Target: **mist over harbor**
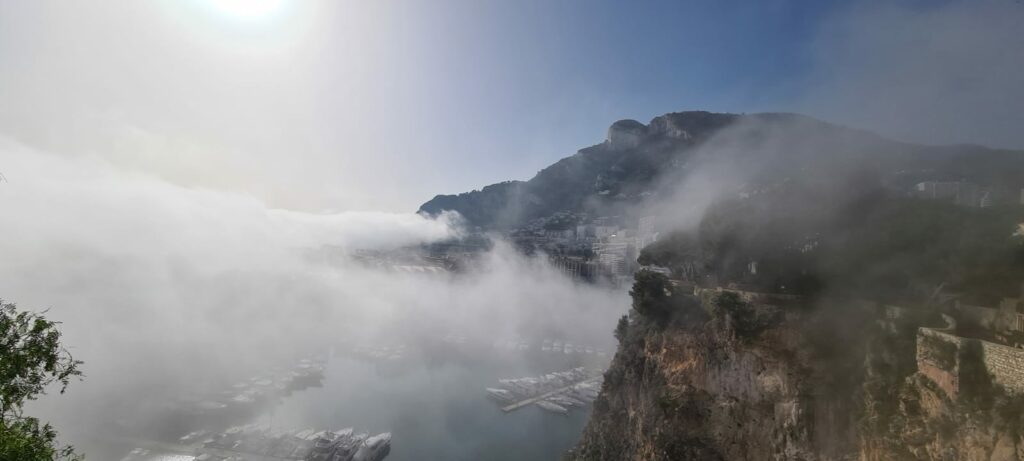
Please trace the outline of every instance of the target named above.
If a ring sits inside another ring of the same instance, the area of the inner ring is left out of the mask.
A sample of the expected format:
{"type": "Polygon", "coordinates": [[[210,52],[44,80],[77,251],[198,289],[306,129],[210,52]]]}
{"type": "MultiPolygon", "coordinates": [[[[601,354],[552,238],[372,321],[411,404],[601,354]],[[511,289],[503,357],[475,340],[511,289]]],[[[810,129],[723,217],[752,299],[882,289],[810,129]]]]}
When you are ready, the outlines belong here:
{"type": "Polygon", "coordinates": [[[1020,127],[1023,7],[1011,0],[743,4],[481,3],[453,0],[433,4],[212,0],[0,3],[0,340],[0,459],[109,459],[123,461],[497,459],[1012,459],[1022,446],[1024,320],[1024,142],[1020,127]]]}

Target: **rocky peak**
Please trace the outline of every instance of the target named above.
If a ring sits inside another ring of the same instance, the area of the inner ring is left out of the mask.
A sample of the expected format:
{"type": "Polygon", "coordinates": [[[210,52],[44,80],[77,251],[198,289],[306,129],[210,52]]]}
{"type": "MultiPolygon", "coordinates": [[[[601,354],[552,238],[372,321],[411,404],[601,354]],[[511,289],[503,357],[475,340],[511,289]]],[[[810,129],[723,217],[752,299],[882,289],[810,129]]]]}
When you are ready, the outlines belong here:
{"type": "Polygon", "coordinates": [[[647,133],[648,128],[643,124],[635,120],[629,119],[625,119],[614,122],[609,128],[606,143],[611,149],[618,150],[630,149],[638,146],[643,138],[647,133]]]}
{"type": "Polygon", "coordinates": [[[673,139],[688,140],[701,135],[713,132],[735,121],[738,116],[734,114],[722,114],[703,111],[685,111],[666,114],[653,118],[648,126],[648,134],[654,136],[662,136],[673,139]]]}
{"type": "Polygon", "coordinates": [[[672,138],[688,140],[692,137],[691,133],[687,131],[682,122],[678,117],[670,117],[664,114],[663,116],[655,117],[651,122],[648,128],[650,133],[656,135],[660,135],[672,138]]]}

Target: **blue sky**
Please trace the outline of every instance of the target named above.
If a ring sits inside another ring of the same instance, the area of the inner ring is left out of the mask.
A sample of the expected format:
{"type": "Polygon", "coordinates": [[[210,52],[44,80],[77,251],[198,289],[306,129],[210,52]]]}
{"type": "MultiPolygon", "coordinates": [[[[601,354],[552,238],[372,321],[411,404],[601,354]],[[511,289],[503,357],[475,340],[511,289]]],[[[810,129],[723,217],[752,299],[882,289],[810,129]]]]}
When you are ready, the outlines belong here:
{"type": "Polygon", "coordinates": [[[1024,7],[1014,0],[688,1],[607,2],[572,0],[471,1],[453,0],[387,2],[258,0],[275,4],[271,15],[239,17],[218,6],[235,0],[113,0],[96,4],[0,1],[0,135],[58,155],[99,157],[119,168],[189,187],[220,189],[248,195],[275,207],[309,210],[412,210],[435,194],[461,192],[507,179],[527,179],[544,166],[602,140],[607,126],[621,117],[646,121],[665,112],[694,109],[731,112],[794,111],[912,141],[936,143],[964,142],[1024,148],[1019,109],[1024,103],[1019,77],[1024,67],[1024,35],[1019,33],[1024,7]]]}
{"type": "Polygon", "coordinates": [[[437,74],[418,75],[434,84],[437,105],[452,100],[450,124],[453,130],[471,120],[477,129],[472,143],[486,144],[495,138],[518,147],[505,158],[475,159],[472,151],[463,153],[466,162],[500,166],[489,176],[496,181],[512,170],[521,179],[555,159],[572,154],[575,149],[600,141],[604,130],[613,120],[629,117],[645,121],[664,112],[689,109],[735,112],[786,109],[791,93],[808,74],[811,56],[810,44],[822,19],[838,7],[828,2],[668,2],[608,3],[569,1],[564,2],[517,2],[486,6],[484,2],[454,2],[430,10],[424,19],[424,34],[445,36],[444,41],[431,43],[428,54],[440,56],[444,65],[433,69],[437,74]]]}

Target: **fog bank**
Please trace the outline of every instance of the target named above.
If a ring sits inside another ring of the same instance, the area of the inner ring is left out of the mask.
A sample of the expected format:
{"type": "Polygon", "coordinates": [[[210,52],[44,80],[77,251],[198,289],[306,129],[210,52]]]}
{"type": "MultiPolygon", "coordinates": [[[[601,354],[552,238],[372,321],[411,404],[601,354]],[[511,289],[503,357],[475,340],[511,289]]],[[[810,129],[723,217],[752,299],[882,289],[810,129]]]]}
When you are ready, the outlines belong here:
{"type": "Polygon", "coordinates": [[[413,214],[361,213],[314,214],[270,209],[250,196],[178,186],[147,175],[120,170],[98,158],[70,158],[50,155],[6,140],[0,150],[0,163],[7,181],[0,182],[0,207],[8,218],[0,239],[0,295],[24,309],[49,310],[47,316],[63,323],[64,341],[76,359],[84,360],[85,381],[72,384],[66,396],[46,396],[31,412],[52,420],[60,431],[95,430],[95,421],[140,417],[176,397],[212,389],[252,372],[341,344],[357,342],[406,343],[421,338],[457,334],[484,341],[540,334],[599,341],[608,339],[615,320],[629,305],[624,291],[574,284],[540,259],[523,257],[501,243],[481,258],[479,268],[468,274],[402,272],[360,265],[347,256],[355,250],[397,248],[459,236],[458,216],[445,214],[435,220],[413,214]]]}

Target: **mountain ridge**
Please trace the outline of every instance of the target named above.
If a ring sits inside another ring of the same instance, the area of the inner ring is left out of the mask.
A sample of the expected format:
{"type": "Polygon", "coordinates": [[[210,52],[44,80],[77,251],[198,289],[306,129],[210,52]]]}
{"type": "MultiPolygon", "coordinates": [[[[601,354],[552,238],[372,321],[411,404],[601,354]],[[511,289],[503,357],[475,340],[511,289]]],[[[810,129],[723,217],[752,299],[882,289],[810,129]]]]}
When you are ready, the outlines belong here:
{"type": "Polygon", "coordinates": [[[715,113],[704,111],[683,111],[656,116],[647,124],[628,119],[613,122],[603,142],[582,149],[551,164],[526,181],[512,180],[489,185],[477,190],[455,194],[440,194],[420,206],[419,213],[436,215],[443,211],[457,211],[473,226],[485,229],[510,229],[557,212],[577,212],[593,215],[627,213],[638,206],[669,195],[664,186],[671,183],[678,184],[695,164],[713,157],[731,157],[738,167],[755,166],[771,173],[763,182],[779,181],[802,168],[809,174],[844,174],[849,168],[864,169],[864,175],[875,175],[878,181],[893,189],[906,189],[921,181],[973,181],[993,188],[998,196],[1012,201],[1024,177],[1024,152],[971,145],[923,145],[891,140],[869,131],[837,125],[800,114],[773,112],[750,114],[715,113]],[[773,152],[761,152],[766,139],[779,145],[773,152]],[[713,151],[733,150],[725,154],[713,151]]]}

